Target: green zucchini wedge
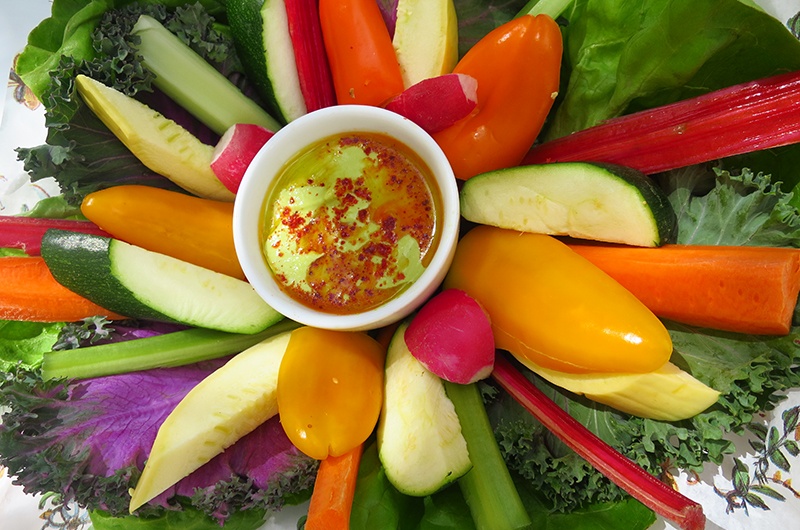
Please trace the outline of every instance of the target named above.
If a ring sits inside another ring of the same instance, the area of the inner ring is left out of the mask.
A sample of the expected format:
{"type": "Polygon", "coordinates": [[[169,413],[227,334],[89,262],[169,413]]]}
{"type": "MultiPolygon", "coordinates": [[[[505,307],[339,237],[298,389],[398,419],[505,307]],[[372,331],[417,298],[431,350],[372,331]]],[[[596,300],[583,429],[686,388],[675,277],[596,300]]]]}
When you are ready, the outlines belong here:
{"type": "Polygon", "coordinates": [[[616,165],[582,162],[564,162],[521,166],[484,173],[465,181],[460,195],[462,216],[468,221],[509,229],[648,247],[655,247],[674,241],[677,230],[677,217],[663,190],[648,176],[634,169],[616,165]]]}
{"type": "Polygon", "coordinates": [[[247,282],[112,238],[63,230],[49,229],[42,239],[41,254],[55,279],[69,289],[117,313],[134,318],[181,323],[197,327],[237,333],[258,333],[282,319],[282,315],[267,305],[247,282]]]}

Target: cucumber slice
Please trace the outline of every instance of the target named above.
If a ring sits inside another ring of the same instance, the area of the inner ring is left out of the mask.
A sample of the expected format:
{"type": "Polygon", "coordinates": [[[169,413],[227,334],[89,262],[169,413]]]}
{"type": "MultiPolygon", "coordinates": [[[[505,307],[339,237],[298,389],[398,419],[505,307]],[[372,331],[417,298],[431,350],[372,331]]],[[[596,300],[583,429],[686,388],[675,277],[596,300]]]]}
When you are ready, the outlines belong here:
{"type": "Polygon", "coordinates": [[[266,304],[247,282],[206,269],[172,257],[146,250],[112,238],[63,230],[50,229],[42,239],[41,254],[55,279],[64,286],[92,301],[103,300],[102,305],[117,313],[135,318],[182,323],[193,326],[235,333],[257,333],[284,318],[279,313],[266,304]]]}
{"type": "Polygon", "coordinates": [[[291,335],[290,330],[265,340],[240,353],[202,381],[185,396],[160,426],[144,469],[132,493],[130,508],[132,512],[200,467],[277,413],[277,383],[279,368],[291,335]]]}
{"type": "Polygon", "coordinates": [[[468,180],[461,190],[461,213],[464,218],[477,223],[522,231],[564,236],[649,247],[659,246],[673,241],[677,231],[677,217],[665,194],[649,177],[631,168],[607,164],[579,162],[546,164],[522,166],[484,173],[468,180]]]}
{"type": "Polygon", "coordinates": [[[453,404],[447,396],[442,380],[430,372],[410,353],[404,339],[405,330],[408,326],[407,321],[395,332],[387,352],[383,407],[377,431],[377,440],[380,459],[390,483],[401,492],[413,496],[425,496],[434,493],[468,472],[472,466],[459,418],[453,404]]]}
{"type": "Polygon", "coordinates": [[[288,20],[284,0],[228,0],[226,5],[229,24],[238,54],[247,73],[272,114],[285,124],[308,112],[301,90],[294,51],[288,27],[288,20]]]}

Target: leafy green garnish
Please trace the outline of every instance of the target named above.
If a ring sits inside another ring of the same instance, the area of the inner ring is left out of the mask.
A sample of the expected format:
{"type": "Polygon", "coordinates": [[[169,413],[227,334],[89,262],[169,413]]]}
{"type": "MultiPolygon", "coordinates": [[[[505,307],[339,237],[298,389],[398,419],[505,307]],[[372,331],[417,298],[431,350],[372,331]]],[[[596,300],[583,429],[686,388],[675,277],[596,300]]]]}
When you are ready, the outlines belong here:
{"type": "Polygon", "coordinates": [[[0,321],[0,370],[9,371],[19,364],[26,368],[32,368],[40,365],[44,353],[50,350],[56,342],[63,323],[44,323],[17,321],[0,321]]]}
{"type": "MultiPolygon", "coordinates": [[[[159,4],[174,7],[185,4],[186,0],[54,0],[51,16],[40,23],[29,35],[27,45],[20,55],[17,64],[17,73],[23,81],[41,100],[50,84],[50,72],[57,70],[62,54],[71,57],[77,62],[90,61],[96,58],[98,52],[93,48],[91,37],[101,18],[106,11],[136,2],[142,4],[159,4]]],[[[212,15],[224,11],[224,3],[213,0],[199,0],[212,15]]]]}

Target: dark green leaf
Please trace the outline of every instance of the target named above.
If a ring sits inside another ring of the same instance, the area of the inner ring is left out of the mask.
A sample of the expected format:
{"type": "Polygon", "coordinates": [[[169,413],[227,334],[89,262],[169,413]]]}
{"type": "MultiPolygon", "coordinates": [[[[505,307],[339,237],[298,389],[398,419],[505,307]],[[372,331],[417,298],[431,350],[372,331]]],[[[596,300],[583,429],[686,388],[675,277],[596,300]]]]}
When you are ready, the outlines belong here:
{"type": "Polygon", "coordinates": [[[454,0],[458,20],[459,55],[463,56],[477,41],[494,28],[512,19],[525,4],[526,0],[454,0]]]}
{"type": "Polygon", "coordinates": [[[800,452],[800,445],[796,441],[788,440],[784,443],[784,447],[792,456],[797,457],[800,452]]]}
{"type": "Polygon", "coordinates": [[[782,413],[783,427],[784,433],[788,433],[794,430],[798,427],[798,421],[800,418],[800,407],[795,406],[790,408],[786,410],[782,413]]]}
{"type": "Polygon", "coordinates": [[[753,423],[748,426],[748,430],[753,434],[760,440],[765,443],[767,434],[767,428],[765,425],[758,423],[753,423]]]}
{"type": "Polygon", "coordinates": [[[734,463],[732,483],[737,492],[743,493],[749,491],[750,479],[749,468],[743,461],[738,458],[734,458],[734,463]]]}
{"type": "Polygon", "coordinates": [[[768,438],[767,443],[767,451],[775,451],[779,449],[780,439],[781,435],[779,431],[776,427],[772,426],[769,430],[768,438]]]}
{"type": "Polygon", "coordinates": [[[749,490],[781,501],[785,500],[785,497],[774,489],[768,486],[764,485],[753,485],[749,490]]]}
{"type": "Polygon", "coordinates": [[[789,471],[791,466],[788,460],[782,452],[778,450],[775,450],[769,453],[769,460],[778,468],[783,471],[789,471]]]}
{"type": "Polygon", "coordinates": [[[770,509],[766,504],[761,497],[753,493],[749,493],[745,495],[744,494],[743,498],[748,504],[754,507],[759,508],[764,510],[768,510],[770,509]]]}

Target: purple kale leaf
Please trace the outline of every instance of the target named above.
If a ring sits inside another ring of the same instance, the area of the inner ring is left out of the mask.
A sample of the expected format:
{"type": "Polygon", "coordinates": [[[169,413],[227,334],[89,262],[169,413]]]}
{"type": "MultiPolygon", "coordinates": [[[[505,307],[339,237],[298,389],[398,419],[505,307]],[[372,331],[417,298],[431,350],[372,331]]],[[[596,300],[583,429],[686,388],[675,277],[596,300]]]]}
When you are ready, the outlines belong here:
{"type": "MultiPolygon", "coordinates": [[[[129,488],[135,486],[159,426],[182,398],[199,382],[225,361],[215,360],[182,367],[151,370],[78,381],[44,381],[34,372],[21,369],[5,374],[0,379],[0,404],[9,407],[0,426],[0,461],[28,493],[55,492],[90,509],[101,509],[115,515],[128,514],[129,488]]],[[[166,509],[180,509],[190,496],[191,505],[222,521],[237,510],[279,508],[288,494],[300,494],[312,487],[316,462],[300,453],[287,439],[277,420],[273,418],[136,513],[142,516],[154,516],[166,509]]]]}

